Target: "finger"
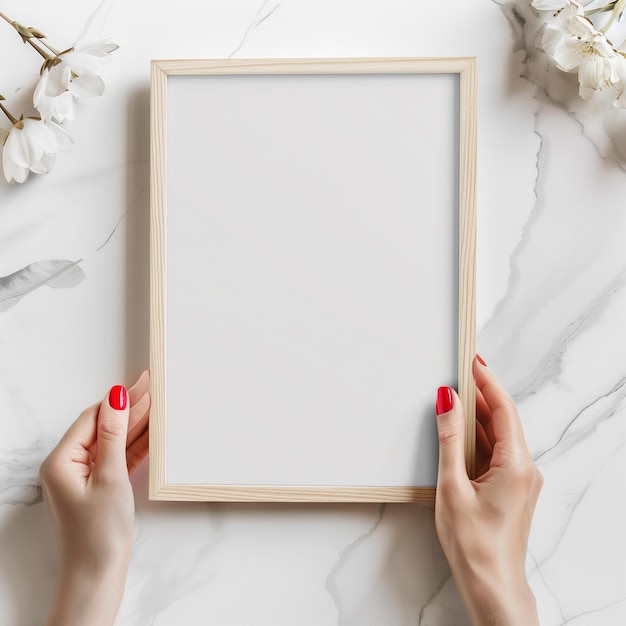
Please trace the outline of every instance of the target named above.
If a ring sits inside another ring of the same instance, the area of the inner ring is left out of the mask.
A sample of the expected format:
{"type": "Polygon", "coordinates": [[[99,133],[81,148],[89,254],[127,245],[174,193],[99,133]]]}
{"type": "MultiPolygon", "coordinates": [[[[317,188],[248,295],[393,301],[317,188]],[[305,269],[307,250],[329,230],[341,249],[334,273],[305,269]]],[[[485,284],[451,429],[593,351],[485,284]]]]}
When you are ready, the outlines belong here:
{"type": "Polygon", "coordinates": [[[129,402],[131,407],[139,401],[149,390],[149,384],[150,378],[148,370],[144,370],[138,379],[133,386],[128,389],[129,402]]]}
{"type": "Polygon", "coordinates": [[[494,447],[499,446],[505,452],[520,454],[528,454],[527,448],[520,420],[515,406],[512,400],[488,368],[475,359],[473,367],[474,375],[477,387],[485,401],[487,412],[490,416],[490,424],[484,428],[486,432],[491,431],[494,442],[494,447]]]}
{"type": "MultiPolygon", "coordinates": [[[[128,447],[144,428],[144,424],[148,421],[150,404],[149,387],[149,373],[146,369],[133,386],[128,391],[128,400],[130,404],[130,412],[126,445],[128,447]]],[[[95,442],[95,430],[94,432],[94,438],[89,448],[90,453],[95,457],[97,453],[95,442]]]]}
{"type": "Polygon", "coordinates": [[[128,392],[124,387],[119,385],[111,388],[107,398],[101,404],[98,416],[97,433],[97,454],[94,469],[94,474],[103,473],[112,474],[126,468],[126,441],[129,415],[128,392]]]}
{"type": "Polygon", "coordinates": [[[468,479],[465,460],[465,421],[462,406],[456,393],[449,387],[439,387],[436,406],[439,447],[439,469],[438,484],[451,482],[458,483],[468,479]]]}
{"type": "Polygon", "coordinates": [[[489,469],[493,451],[493,449],[485,432],[482,426],[477,421],[476,428],[476,440],[475,463],[475,477],[477,478],[481,476],[489,469]]]}
{"type": "Polygon", "coordinates": [[[127,450],[127,463],[128,473],[131,474],[147,456],[149,449],[149,431],[146,429],[133,443],[127,450]]]}
{"type": "Polygon", "coordinates": [[[480,389],[476,388],[476,416],[477,424],[480,424],[489,440],[491,446],[492,448],[495,442],[495,437],[493,431],[493,426],[491,418],[491,412],[484,398],[480,389]]]}
{"type": "Polygon", "coordinates": [[[150,395],[147,391],[133,406],[131,403],[128,431],[126,442],[127,448],[134,442],[143,431],[147,428],[149,419],[149,413],[151,402],[150,395]]]}

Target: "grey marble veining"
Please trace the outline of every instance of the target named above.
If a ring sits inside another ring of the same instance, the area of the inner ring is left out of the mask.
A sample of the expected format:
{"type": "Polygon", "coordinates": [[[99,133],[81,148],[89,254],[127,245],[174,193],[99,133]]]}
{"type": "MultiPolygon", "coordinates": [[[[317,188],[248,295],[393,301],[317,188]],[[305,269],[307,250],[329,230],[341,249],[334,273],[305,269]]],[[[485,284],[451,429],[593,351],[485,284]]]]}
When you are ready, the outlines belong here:
{"type": "Polygon", "coordinates": [[[253,20],[250,23],[246,29],[238,45],[228,56],[228,58],[233,58],[241,51],[251,33],[269,19],[280,6],[283,2],[272,0],[265,0],[258,9],[253,20]]]}
{"type": "Polygon", "coordinates": [[[48,446],[38,442],[29,447],[4,450],[0,462],[0,505],[6,504],[13,505],[23,504],[28,506],[40,503],[42,499],[41,489],[38,474],[39,466],[47,454],[48,446]]]}
{"type": "Polygon", "coordinates": [[[75,261],[51,259],[44,261],[35,262],[7,276],[0,276],[0,313],[15,305],[31,292],[43,286],[48,286],[55,289],[76,287],[86,277],[80,266],[81,260],[75,261]]]}

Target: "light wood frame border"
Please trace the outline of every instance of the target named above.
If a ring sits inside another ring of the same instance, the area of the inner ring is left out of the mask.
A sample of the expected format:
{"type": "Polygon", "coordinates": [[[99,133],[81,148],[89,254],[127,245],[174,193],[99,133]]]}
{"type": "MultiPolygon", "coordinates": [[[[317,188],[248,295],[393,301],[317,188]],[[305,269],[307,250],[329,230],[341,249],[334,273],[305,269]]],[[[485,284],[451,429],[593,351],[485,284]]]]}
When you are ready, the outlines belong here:
{"type": "Polygon", "coordinates": [[[473,477],[475,449],[475,389],[472,372],[472,363],[475,352],[475,284],[477,113],[477,58],[370,58],[205,60],[156,60],[151,62],[151,86],[150,207],[151,213],[150,236],[150,359],[152,403],[150,425],[150,500],[284,502],[432,502],[435,497],[435,488],[401,487],[338,486],[218,485],[168,484],[166,478],[166,275],[167,131],[167,76],[173,75],[245,74],[457,73],[460,81],[459,228],[459,265],[458,392],[466,414],[466,456],[468,472],[473,477]]]}

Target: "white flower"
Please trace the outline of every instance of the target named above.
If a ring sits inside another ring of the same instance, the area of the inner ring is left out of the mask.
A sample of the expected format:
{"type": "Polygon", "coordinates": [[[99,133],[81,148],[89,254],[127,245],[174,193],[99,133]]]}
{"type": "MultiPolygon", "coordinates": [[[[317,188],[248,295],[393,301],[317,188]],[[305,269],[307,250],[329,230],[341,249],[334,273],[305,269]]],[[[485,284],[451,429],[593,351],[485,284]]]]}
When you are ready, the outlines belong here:
{"type": "Polygon", "coordinates": [[[569,4],[569,0],[532,0],[531,5],[539,11],[551,11],[556,13],[560,11],[569,4]]]}
{"type": "Polygon", "coordinates": [[[41,78],[36,88],[33,99],[34,105],[38,110],[44,120],[54,119],[59,122],[65,119],[73,119],[75,101],[81,98],[99,96],[104,92],[104,83],[100,75],[110,53],[118,48],[117,44],[112,43],[108,38],[92,42],[77,43],[74,47],[57,55],[54,59],[47,61],[44,65],[41,78]]]}
{"type": "Polygon", "coordinates": [[[14,180],[19,183],[23,183],[28,177],[30,171],[40,174],[49,172],[54,166],[57,152],[69,150],[72,140],[62,128],[53,122],[43,120],[39,118],[25,118],[16,122],[9,131],[4,143],[3,158],[3,168],[5,177],[8,182],[14,180]]]}
{"type": "Polygon", "coordinates": [[[618,108],[626,108],[626,59],[621,53],[617,53],[614,65],[613,66],[616,80],[614,81],[614,85],[618,91],[618,96],[613,105],[618,108]]]}
{"type": "Polygon", "coordinates": [[[565,24],[567,32],[555,27],[549,27],[545,32],[542,39],[542,47],[547,53],[551,54],[559,68],[566,72],[578,72],[579,88],[579,95],[584,99],[590,96],[594,91],[602,89],[609,84],[617,80],[614,66],[616,62],[616,51],[601,31],[596,30],[592,23],[578,13],[567,17],[565,24]]]}
{"type": "Polygon", "coordinates": [[[50,71],[45,69],[35,89],[33,97],[33,102],[40,114],[42,119],[46,120],[50,120],[54,119],[58,122],[62,122],[66,119],[73,120],[76,100],[67,89],[57,95],[53,95],[54,89],[49,89],[50,77],[50,71]]]}
{"type": "Polygon", "coordinates": [[[550,12],[554,18],[567,17],[571,15],[584,15],[584,7],[576,0],[531,0],[531,6],[540,12],[550,12]]]}

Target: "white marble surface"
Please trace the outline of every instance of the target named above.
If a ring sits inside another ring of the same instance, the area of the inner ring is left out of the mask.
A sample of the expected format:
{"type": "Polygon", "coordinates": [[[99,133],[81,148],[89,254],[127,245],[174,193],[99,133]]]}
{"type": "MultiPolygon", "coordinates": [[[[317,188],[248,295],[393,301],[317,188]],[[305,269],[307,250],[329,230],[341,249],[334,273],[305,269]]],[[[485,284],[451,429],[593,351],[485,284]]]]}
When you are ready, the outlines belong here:
{"type": "MultiPolygon", "coordinates": [[[[480,66],[478,297],[479,350],[518,401],[530,448],[546,478],[530,539],[528,569],[544,625],[620,625],[626,623],[626,509],[623,484],[626,473],[625,245],[626,112],[606,112],[577,101],[575,82],[551,69],[534,47],[534,17],[525,2],[368,0],[239,0],[181,1],[158,6],[150,2],[6,0],[1,9],[24,23],[36,25],[60,46],[69,45],[83,29],[113,35],[120,46],[106,71],[107,90],[102,98],[81,103],[76,121],[66,124],[76,142],[50,175],[35,177],[22,187],[0,183],[0,276],[8,276],[38,261],[63,260],[77,264],[41,264],[17,275],[22,287],[0,278],[0,609],[3,625],[41,625],[55,585],[56,552],[38,488],[37,466],[79,411],[117,382],[130,384],[148,362],[148,65],[150,58],[478,55],[480,66]]],[[[436,539],[431,508],[416,506],[284,506],[148,503],[146,465],[134,477],[138,510],[133,558],[118,625],[202,625],[467,625],[468,621],[436,539]]],[[[13,108],[26,107],[38,64],[0,23],[0,90],[13,108]]]]}

